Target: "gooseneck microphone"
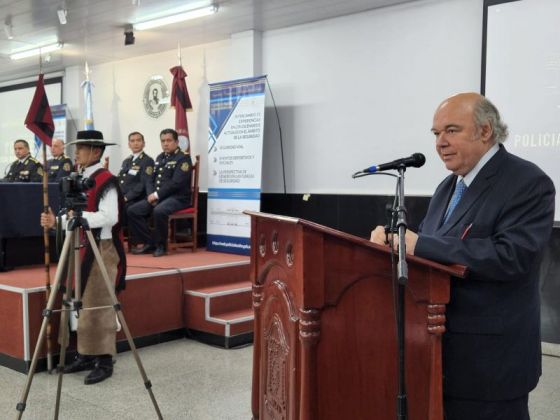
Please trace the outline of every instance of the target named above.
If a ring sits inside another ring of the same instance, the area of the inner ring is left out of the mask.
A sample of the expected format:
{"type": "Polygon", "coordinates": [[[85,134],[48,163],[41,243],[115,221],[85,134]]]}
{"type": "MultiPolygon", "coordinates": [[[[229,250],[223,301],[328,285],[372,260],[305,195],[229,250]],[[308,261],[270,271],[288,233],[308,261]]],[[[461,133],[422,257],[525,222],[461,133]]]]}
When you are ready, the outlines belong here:
{"type": "Polygon", "coordinates": [[[420,153],[415,153],[408,157],[397,159],[393,161],[386,163],[371,166],[361,171],[361,173],[366,174],[374,173],[389,170],[395,170],[401,167],[420,167],[424,165],[426,160],[424,155],[420,153]]]}

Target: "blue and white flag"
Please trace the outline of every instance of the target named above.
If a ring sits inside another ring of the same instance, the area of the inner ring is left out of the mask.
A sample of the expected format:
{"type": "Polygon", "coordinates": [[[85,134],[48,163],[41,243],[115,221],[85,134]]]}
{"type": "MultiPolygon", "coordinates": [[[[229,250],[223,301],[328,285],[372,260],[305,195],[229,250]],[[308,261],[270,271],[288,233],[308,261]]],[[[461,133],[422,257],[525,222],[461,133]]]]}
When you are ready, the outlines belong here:
{"type": "Polygon", "coordinates": [[[92,89],[93,83],[87,78],[81,85],[84,95],[85,114],[84,123],[84,130],[94,130],[94,124],[92,104],[92,89]]]}

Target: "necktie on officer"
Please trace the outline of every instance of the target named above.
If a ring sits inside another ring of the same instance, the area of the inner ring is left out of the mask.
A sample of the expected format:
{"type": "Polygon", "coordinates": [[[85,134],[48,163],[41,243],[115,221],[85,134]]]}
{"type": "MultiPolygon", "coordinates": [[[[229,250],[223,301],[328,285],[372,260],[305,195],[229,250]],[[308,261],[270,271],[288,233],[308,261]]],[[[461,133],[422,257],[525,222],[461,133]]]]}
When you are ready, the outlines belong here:
{"type": "Polygon", "coordinates": [[[452,197],[451,198],[447,211],[445,215],[443,223],[445,224],[448,220],[459,202],[467,187],[462,178],[456,185],[456,187],[452,197]]]}

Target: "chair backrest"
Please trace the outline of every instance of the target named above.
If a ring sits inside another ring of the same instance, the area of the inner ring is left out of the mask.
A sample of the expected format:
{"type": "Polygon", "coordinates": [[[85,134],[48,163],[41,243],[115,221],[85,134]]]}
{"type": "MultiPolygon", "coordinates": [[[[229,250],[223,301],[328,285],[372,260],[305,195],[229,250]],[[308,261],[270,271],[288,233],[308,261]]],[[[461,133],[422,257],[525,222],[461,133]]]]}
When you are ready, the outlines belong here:
{"type": "Polygon", "coordinates": [[[192,206],[197,212],[198,206],[199,181],[200,155],[196,155],[194,164],[193,165],[191,181],[191,200],[192,206]]]}

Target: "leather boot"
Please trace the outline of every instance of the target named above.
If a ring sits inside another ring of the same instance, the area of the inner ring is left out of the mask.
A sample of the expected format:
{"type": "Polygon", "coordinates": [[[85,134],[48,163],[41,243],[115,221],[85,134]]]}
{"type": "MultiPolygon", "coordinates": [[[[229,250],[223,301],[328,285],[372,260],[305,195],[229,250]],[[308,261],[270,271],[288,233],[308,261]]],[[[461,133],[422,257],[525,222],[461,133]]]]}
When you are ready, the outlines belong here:
{"type": "Polygon", "coordinates": [[[111,355],[102,355],[97,357],[97,361],[94,370],[92,370],[84,380],[85,385],[95,384],[103,381],[111,376],[113,372],[113,361],[111,355]]]}
{"type": "Polygon", "coordinates": [[[156,248],[154,245],[149,244],[145,244],[145,245],[139,248],[133,248],[131,252],[134,255],[149,254],[153,252],[156,248]]]}
{"type": "Polygon", "coordinates": [[[63,373],[73,373],[88,370],[94,369],[96,357],[88,355],[82,355],[78,353],[73,361],[68,365],[63,368],[63,373]]]}
{"type": "Polygon", "coordinates": [[[158,244],[153,254],[154,257],[159,257],[163,256],[167,254],[165,247],[166,246],[162,244],[158,244]]]}

